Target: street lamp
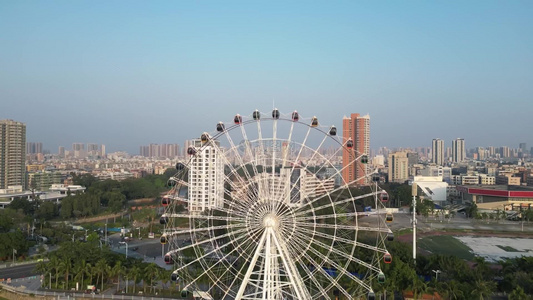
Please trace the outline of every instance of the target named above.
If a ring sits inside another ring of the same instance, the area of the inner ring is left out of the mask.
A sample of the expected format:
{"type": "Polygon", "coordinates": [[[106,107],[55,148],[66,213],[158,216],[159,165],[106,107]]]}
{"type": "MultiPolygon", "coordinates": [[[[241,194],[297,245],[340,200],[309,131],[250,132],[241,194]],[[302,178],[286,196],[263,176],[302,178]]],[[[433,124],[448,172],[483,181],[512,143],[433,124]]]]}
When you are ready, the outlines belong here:
{"type": "Polygon", "coordinates": [[[119,242],[119,244],[124,244],[126,246],[126,250],[125,255],[126,253],[126,259],[128,256],[128,244],[125,242],[119,242]]]}
{"type": "Polygon", "coordinates": [[[439,270],[432,270],[432,273],[433,271],[436,275],[436,281],[438,281],[438,274],[442,272],[439,270]]]}

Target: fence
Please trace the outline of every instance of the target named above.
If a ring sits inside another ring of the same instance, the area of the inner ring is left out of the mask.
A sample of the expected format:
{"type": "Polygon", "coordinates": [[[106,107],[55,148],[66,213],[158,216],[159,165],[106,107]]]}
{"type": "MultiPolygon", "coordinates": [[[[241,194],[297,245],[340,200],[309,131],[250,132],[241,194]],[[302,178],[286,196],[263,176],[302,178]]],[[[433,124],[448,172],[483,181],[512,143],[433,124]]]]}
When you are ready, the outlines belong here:
{"type": "Polygon", "coordinates": [[[146,296],[119,295],[97,294],[88,294],[72,292],[56,292],[46,291],[32,290],[28,290],[24,288],[17,287],[13,287],[6,284],[0,283],[0,286],[3,290],[20,295],[24,295],[37,297],[41,297],[47,299],[56,299],[61,300],[68,299],[66,300],[75,299],[115,299],[138,300],[168,300],[170,298],[165,298],[146,296]]]}

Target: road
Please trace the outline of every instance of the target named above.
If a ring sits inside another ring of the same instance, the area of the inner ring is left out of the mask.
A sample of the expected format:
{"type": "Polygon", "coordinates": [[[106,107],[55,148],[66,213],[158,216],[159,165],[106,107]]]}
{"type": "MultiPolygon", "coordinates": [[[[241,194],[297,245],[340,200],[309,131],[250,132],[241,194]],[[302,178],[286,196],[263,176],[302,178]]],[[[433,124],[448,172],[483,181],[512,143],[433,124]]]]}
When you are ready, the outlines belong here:
{"type": "Polygon", "coordinates": [[[30,277],[38,274],[34,271],[34,270],[37,264],[35,263],[31,263],[33,264],[29,264],[19,265],[7,268],[1,268],[0,271],[0,279],[3,278],[5,279],[10,278],[12,279],[30,277]]]}

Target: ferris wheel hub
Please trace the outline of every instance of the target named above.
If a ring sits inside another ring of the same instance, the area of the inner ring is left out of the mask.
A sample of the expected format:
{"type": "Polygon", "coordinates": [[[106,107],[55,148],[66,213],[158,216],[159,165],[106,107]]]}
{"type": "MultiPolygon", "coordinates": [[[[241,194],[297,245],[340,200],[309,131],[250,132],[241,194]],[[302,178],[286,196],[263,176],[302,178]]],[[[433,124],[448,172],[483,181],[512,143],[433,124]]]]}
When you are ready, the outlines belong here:
{"type": "Polygon", "coordinates": [[[265,216],[263,220],[263,224],[265,228],[270,228],[277,229],[279,221],[277,216],[270,214],[269,214],[265,216]]]}

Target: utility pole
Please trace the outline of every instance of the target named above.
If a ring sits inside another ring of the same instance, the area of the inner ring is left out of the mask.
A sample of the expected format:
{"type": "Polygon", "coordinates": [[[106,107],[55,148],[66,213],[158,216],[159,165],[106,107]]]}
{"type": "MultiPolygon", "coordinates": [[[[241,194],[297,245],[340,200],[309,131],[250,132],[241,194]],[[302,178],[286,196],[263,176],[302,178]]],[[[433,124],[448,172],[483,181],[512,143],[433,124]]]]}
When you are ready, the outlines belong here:
{"type": "Polygon", "coordinates": [[[416,222],[417,224],[416,217],[416,202],[417,188],[417,184],[413,183],[412,187],[413,201],[412,199],[413,213],[412,217],[413,235],[413,256],[415,267],[416,265],[416,239],[416,222]]]}

